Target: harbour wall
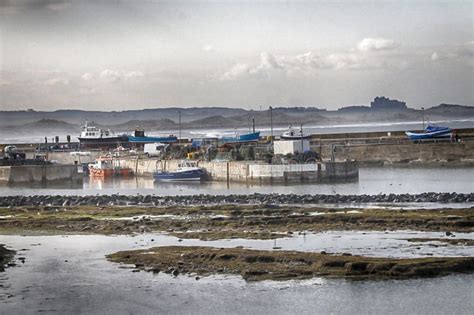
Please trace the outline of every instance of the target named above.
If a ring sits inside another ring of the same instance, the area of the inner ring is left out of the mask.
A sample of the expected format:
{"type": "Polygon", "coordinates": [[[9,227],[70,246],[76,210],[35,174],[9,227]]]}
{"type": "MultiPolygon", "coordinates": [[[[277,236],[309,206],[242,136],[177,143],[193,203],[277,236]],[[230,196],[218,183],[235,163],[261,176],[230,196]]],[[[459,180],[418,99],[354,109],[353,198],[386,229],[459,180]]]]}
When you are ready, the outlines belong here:
{"type": "MultiPolygon", "coordinates": [[[[285,183],[308,182],[345,181],[358,180],[358,163],[354,161],[347,161],[318,163],[302,164],[287,164],[283,165],[275,164],[266,164],[253,161],[217,162],[207,162],[199,161],[198,166],[206,170],[210,180],[218,181],[256,183],[280,182],[285,183]]],[[[150,158],[141,159],[137,157],[133,158],[126,158],[118,160],[118,164],[123,167],[131,168],[137,176],[150,176],[156,171],[174,171],[179,167],[180,160],[161,160],[150,158]]]]}
{"type": "Polygon", "coordinates": [[[332,151],[334,150],[334,156],[336,161],[350,159],[356,160],[361,163],[377,163],[386,164],[403,163],[424,165],[422,164],[440,163],[469,166],[474,166],[474,142],[443,142],[439,143],[415,143],[393,144],[333,145],[324,145],[313,149],[320,152],[323,160],[330,160],[332,156],[332,151]]]}
{"type": "Polygon", "coordinates": [[[11,184],[31,182],[41,182],[45,183],[49,182],[72,181],[82,181],[82,174],[78,173],[78,169],[76,165],[16,165],[12,166],[0,166],[0,184],[11,184]]]}
{"type": "Polygon", "coordinates": [[[71,154],[71,152],[63,152],[57,151],[55,152],[48,152],[46,158],[47,160],[52,161],[56,161],[61,164],[75,164],[90,163],[95,161],[95,159],[102,155],[105,155],[105,153],[100,151],[87,151],[87,154],[79,155],[71,154]]]}

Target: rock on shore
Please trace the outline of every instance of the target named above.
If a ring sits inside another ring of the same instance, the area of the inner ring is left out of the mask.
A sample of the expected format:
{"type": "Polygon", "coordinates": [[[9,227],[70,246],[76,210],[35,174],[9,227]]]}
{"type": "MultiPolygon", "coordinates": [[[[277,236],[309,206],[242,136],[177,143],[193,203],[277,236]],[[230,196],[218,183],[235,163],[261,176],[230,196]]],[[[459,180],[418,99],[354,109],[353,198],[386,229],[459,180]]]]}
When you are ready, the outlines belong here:
{"type": "Polygon", "coordinates": [[[341,195],[337,194],[327,195],[323,194],[309,195],[283,194],[262,194],[256,193],[248,195],[239,195],[235,194],[227,195],[185,195],[169,196],[147,195],[100,195],[78,196],[45,195],[25,196],[6,196],[0,197],[0,207],[29,206],[59,206],[90,205],[94,206],[133,205],[165,206],[182,205],[229,204],[266,204],[270,205],[275,204],[328,204],[379,203],[424,203],[428,202],[449,203],[459,203],[474,202],[474,193],[467,194],[461,193],[436,193],[430,192],[419,194],[397,194],[359,195],[341,195]]]}
{"type": "Polygon", "coordinates": [[[7,249],[3,244],[0,244],[0,272],[3,272],[10,262],[14,256],[15,255],[15,251],[7,249]]]}

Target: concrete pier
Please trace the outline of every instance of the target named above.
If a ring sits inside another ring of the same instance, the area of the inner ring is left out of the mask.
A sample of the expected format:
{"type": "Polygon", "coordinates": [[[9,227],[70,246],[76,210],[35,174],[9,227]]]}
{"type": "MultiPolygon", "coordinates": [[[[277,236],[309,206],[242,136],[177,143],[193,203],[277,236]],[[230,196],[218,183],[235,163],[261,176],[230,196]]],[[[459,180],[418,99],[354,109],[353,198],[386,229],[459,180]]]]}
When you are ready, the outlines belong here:
{"type": "Polygon", "coordinates": [[[351,159],[356,160],[363,164],[379,163],[382,164],[394,164],[401,163],[417,165],[443,164],[465,166],[470,166],[474,165],[474,142],[444,142],[440,143],[413,143],[391,144],[358,144],[336,145],[323,145],[320,147],[313,147],[314,151],[320,152],[322,159],[331,159],[333,149],[336,160],[340,160],[351,159]]]}
{"type": "MultiPolygon", "coordinates": [[[[210,180],[218,181],[256,183],[286,183],[309,182],[345,181],[358,180],[358,163],[354,161],[331,162],[300,164],[268,164],[251,161],[242,161],[202,162],[202,161],[197,164],[206,170],[210,180]]],[[[178,167],[180,160],[161,160],[150,158],[129,157],[120,159],[119,164],[123,167],[131,168],[137,176],[150,176],[155,172],[159,170],[164,171],[175,171],[178,167]]]]}
{"type": "Polygon", "coordinates": [[[78,169],[76,165],[14,165],[12,166],[0,166],[0,184],[4,184],[32,183],[36,182],[43,183],[67,181],[82,181],[82,174],[78,173],[78,169]]]}

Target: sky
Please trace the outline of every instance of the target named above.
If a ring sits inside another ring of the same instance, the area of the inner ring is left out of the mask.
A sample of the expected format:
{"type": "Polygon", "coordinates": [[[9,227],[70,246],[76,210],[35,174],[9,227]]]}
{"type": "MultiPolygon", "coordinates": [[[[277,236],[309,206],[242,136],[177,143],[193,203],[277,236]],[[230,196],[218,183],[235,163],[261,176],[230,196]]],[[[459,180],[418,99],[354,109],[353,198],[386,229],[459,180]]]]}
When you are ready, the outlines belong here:
{"type": "Polygon", "coordinates": [[[375,96],[384,96],[405,101],[412,108],[430,107],[442,103],[474,105],[474,1],[161,1],[141,0],[131,1],[0,0],[0,110],[34,109],[39,110],[74,109],[115,110],[167,107],[221,106],[263,109],[273,106],[302,106],[332,109],[350,105],[368,105],[375,96]]]}

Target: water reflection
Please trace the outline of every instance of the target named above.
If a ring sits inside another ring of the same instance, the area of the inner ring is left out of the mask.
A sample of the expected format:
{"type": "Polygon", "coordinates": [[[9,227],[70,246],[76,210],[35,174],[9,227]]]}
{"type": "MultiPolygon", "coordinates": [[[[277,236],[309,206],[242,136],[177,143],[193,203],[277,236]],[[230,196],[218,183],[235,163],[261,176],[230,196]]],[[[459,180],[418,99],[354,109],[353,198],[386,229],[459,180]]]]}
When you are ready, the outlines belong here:
{"type": "Polygon", "coordinates": [[[44,194],[83,195],[106,194],[145,194],[168,195],[215,194],[249,194],[256,193],[333,194],[353,194],[406,193],[443,192],[474,193],[474,168],[407,168],[385,167],[383,168],[360,168],[359,181],[355,182],[335,183],[319,183],[261,185],[255,184],[216,182],[190,183],[155,183],[151,177],[120,178],[101,179],[85,177],[81,186],[62,185],[53,187],[33,186],[0,187],[0,195],[27,195],[44,194]]]}
{"type": "MultiPolygon", "coordinates": [[[[142,272],[136,273],[105,260],[105,255],[119,250],[136,249],[169,244],[179,245],[177,238],[163,238],[158,235],[108,236],[77,235],[73,236],[28,236],[24,237],[1,235],[0,242],[8,244],[26,258],[25,263],[9,269],[0,277],[0,314],[20,314],[49,311],[61,314],[76,313],[124,314],[137,313],[176,313],[237,314],[284,313],[313,314],[318,313],[361,314],[400,313],[430,314],[445,313],[470,314],[474,305],[472,294],[473,275],[459,275],[430,279],[418,279],[399,281],[347,281],[335,279],[315,279],[303,281],[245,283],[241,278],[233,276],[205,277],[197,281],[193,278],[181,275],[175,278],[163,273],[155,274],[142,272]]],[[[377,247],[377,236],[366,245],[358,241],[362,236],[356,234],[356,240],[333,241],[329,246],[348,246],[366,248],[369,253],[371,247],[377,247]]],[[[185,246],[204,242],[184,240],[185,246]]],[[[273,246],[274,241],[267,241],[263,247],[273,246]]],[[[233,240],[221,245],[236,246],[233,240]]],[[[385,244],[390,247],[395,240],[386,240],[385,244]]]]}

